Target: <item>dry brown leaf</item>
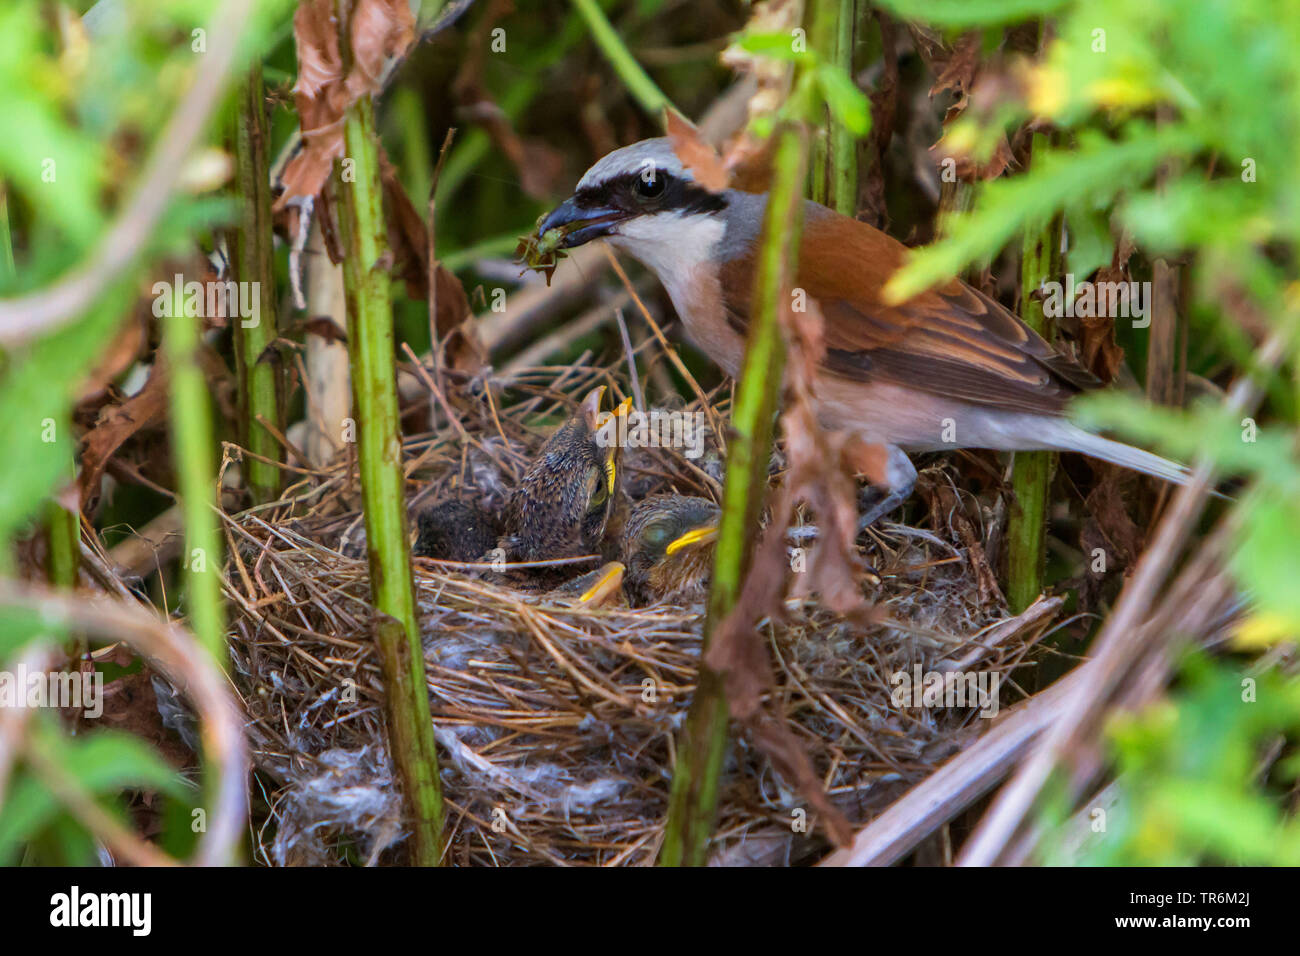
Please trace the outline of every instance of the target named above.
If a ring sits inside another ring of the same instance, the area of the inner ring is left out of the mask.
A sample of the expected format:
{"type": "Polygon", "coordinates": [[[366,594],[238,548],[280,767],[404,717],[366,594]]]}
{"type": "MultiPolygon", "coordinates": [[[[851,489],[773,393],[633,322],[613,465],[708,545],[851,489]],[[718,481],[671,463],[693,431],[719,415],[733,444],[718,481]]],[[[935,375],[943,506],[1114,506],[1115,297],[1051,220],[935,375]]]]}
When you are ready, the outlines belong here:
{"type": "Polygon", "coordinates": [[[697,127],[674,109],[668,107],[665,111],[665,123],[667,134],[675,153],[685,169],[690,170],[695,180],[705,188],[713,192],[719,192],[728,188],[730,176],[717,152],[701,138],[697,127]]]}
{"type": "Polygon", "coordinates": [[[918,52],[936,79],[928,92],[932,99],[941,92],[952,91],[958,98],[947,112],[944,120],[945,126],[964,111],[980,67],[980,52],[981,36],[979,31],[971,31],[964,34],[950,47],[934,34],[914,25],[909,25],[918,52]]]}
{"type": "Polygon", "coordinates": [[[764,697],[773,684],[767,649],[753,623],[765,617],[779,621],[784,615],[782,597],[790,567],[785,545],[785,532],[798,502],[808,505],[818,515],[819,535],[803,571],[795,576],[794,596],[820,593],[826,606],[839,613],[864,614],[868,608],[860,584],[864,571],[856,546],[857,521],[856,488],[852,475],[857,462],[883,470],[883,462],[871,461],[866,447],[844,432],[827,433],[817,421],[811,400],[817,369],[825,351],[822,314],[814,301],[803,312],[783,310],[782,319],[788,343],[786,374],[786,410],[782,417],[788,473],[772,504],[772,518],[756,549],[735,608],[716,629],[704,663],[722,676],[731,715],[747,727],[753,740],[786,780],[818,811],[832,840],[843,846],[852,837],[848,822],[827,797],[799,739],[763,705],[764,697]]]}
{"type": "MultiPolygon", "coordinates": [[[[393,256],[392,273],[406,281],[408,294],[412,299],[427,300],[429,296],[428,267],[428,231],[425,222],[409,198],[386,154],[380,149],[380,166],[389,246],[393,256]]],[[[486,350],[479,339],[468,298],[460,281],[439,264],[436,271],[436,332],[445,349],[446,367],[474,374],[487,362],[486,350]]]]}
{"type": "MultiPolygon", "coordinates": [[[[764,708],[764,698],[774,685],[765,643],[752,622],[763,616],[780,617],[783,609],[779,599],[787,567],[784,540],[784,523],[773,523],[760,540],[735,609],[718,625],[704,659],[706,665],[721,676],[730,714],[749,732],[751,740],[770,761],[776,771],[816,809],[831,839],[839,846],[849,845],[853,830],[840,810],[829,799],[800,741],[783,721],[764,708]]],[[[788,513],[789,497],[782,491],[776,513],[788,513]]]]}
{"type": "Polygon", "coordinates": [[[996,178],[1009,169],[1017,166],[1013,148],[1005,136],[1000,138],[991,156],[985,162],[980,162],[968,152],[953,149],[947,133],[929,149],[936,165],[940,165],[949,158],[954,162],[953,171],[957,179],[962,182],[982,181],[996,178]]]}
{"type": "Polygon", "coordinates": [[[293,24],[300,72],[294,90],[304,144],[303,150],[288,163],[282,178],[284,189],[274,207],[280,211],[295,197],[316,196],[329,177],[334,159],[343,157],[343,119],[346,109],[362,97],[379,91],[385,61],[404,52],[414,38],[414,19],[407,0],[357,0],[350,22],[352,61],[350,72],[344,77],[333,0],[303,0],[295,12],[293,24]]]}
{"type": "Polygon", "coordinates": [[[812,397],[818,368],[825,351],[822,315],[816,301],[809,301],[804,312],[783,312],[789,346],[788,350],[786,410],[781,419],[788,467],[786,484],[791,504],[805,503],[818,517],[819,535],[805,572],[797,576],[793,594],[799,598],[818,591],[828,607],[840,614],[862,610],[866,605],[860,582],[864,569],[856,547],[858,511],[854,478],[855,458],[861,456],[862,444],[848,431],[827,432],[820,425],[814,411],[812,397]]]}
{"type": "MultiPolygon", "coordinates": [[[[86,383],[81,388],[78,400],[83,402],[100,396],[108,386],[145,354],[148,343],[148,309],[138,305],[136,311],[113,339],[86,383]]],[[[142,295],[138,302],[144,303],[152,299],[152,295],[147,299],[142,295]]]]}
{"type": "Polygon", "coordinates": [[[101,410],[97,424],[83,438],[80,454],[81,468],[78,480],[81,508],[86,511],[92,510],[99,497],[100,481],[108,461],[121,445],[142,428],[161,417],[167,407],[169,377],[160,357],[155,363],[148,380],[140,391],[121,404],[101,410]]]}
{"type": "MultiPolygon", "coordinates": [[[[1077,316],[1079,342],[1084,366],[1105,383],[1113,381],[1124,361],[1124,350],[1115,340],[1115,316],[1103,315],[1077,316]]],[[[1106,288],[1102,283],[1127,282],[1130,278],[1128,262],[1133,250],[1133,244],[1126,238],[1121,238],[1113,255],[1111,264],[1098,270],[1093,278],[1094,288],[1106,288]]]]}

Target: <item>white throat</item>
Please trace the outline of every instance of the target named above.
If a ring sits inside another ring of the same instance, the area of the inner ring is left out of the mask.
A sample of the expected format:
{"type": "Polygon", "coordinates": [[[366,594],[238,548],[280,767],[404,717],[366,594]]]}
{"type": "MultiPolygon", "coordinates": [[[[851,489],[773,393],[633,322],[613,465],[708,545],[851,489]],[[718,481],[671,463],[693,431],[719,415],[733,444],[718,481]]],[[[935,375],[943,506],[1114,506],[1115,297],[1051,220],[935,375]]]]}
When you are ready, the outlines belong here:
{"type": "Polygon", "coordinates": [[[608,239],[614,246],[627,252],[655,272],[680,312],[679,292],[692,281],[692,275],[698,268],[711,262],[715,248],[725,232],[725,223],[717,216],[696,213],[687,215],[674,211],[640,216],[620,223],[608,239]]]}
{"type": "Polygon", "coordinates": [[[721,314],[722,300],[715,260],[718,245],[722,240],[727,227],[720,216],[696,213],[684,216],[677,212],[664,212],[629,220],[618,225],[617,232],[606,237],[610,243],[631,255],[654,272],[665,288],[691,339],[729,374],[735,377],[743,352],[743,340],[728,327],[721,314]]]}

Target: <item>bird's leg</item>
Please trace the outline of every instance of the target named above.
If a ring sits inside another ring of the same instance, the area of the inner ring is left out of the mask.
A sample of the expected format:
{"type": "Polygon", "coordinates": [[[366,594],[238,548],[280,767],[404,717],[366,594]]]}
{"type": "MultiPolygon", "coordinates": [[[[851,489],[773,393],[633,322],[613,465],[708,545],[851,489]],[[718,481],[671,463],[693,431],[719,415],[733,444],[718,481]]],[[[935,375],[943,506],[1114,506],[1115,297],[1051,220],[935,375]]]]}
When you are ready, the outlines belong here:
{"type": "Polygon", "coordinates": [[[903,504],[911,496],[917,476],[917,472],[907,456],[899,447],[890,445],[888,451],[884,484],[871,483],[865,487],[858,498],[862,512],[857,528],[859,533],[903,504]]]}

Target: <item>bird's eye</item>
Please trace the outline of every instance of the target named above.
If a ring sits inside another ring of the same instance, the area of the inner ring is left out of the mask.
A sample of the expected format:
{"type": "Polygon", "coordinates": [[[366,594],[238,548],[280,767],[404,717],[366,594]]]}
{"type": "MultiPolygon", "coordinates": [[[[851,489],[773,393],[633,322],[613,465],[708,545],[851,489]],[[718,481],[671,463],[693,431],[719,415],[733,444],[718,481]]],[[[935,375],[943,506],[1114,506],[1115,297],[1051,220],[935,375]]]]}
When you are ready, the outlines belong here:
{"type": "Polygon", "coordinates": [[[663,196],[667,186],[667,179],[666,175],[657,170],[647,170],[636,178],[634,189],[637,198],[643,201],[653,201],[663,196]]]}
{"type": "Polygon", "coordinates": [[[596,511],[603,507],[608,498],[609,489],[605,482],[603,473],[598,467],[594,466],[588,469],[587,483],[590,490],[588,511],[596,511]]]}
{"type": "Polygon", "coordinates": [[[643,534],[644,539],[647,544],[653,546],[657,546],[666,542],[669,534],[669,529],[662,524],[655,524],[648,527],[643,534]]]}

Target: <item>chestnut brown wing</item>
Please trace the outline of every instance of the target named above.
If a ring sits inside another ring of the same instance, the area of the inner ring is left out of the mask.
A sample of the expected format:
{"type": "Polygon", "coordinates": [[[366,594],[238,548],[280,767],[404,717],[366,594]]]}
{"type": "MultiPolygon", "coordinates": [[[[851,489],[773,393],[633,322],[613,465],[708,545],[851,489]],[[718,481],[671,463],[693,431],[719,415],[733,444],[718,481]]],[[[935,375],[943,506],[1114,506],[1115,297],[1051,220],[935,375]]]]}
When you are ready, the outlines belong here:
{"type": "MultiPolygon", "coordinates": [[[[825,319],[826,370],[834,375],[866,382],[884,381],[986,407],[1038,413],[1058,413],[1074,394],[1101,383],[1072,359],[1060,353],[994,299],[957,280],[898,305],[886,304],[880,296],[885,283],[902,262],[906,247],[873,227],[817,207],[811,207],[802,247],[796,286],[817,302],[825,319]]],[[[727,321],[742,332],[748,321],[751,270],[746,260],[736,260],[723,267],[722,286],[727,321]]]]}

